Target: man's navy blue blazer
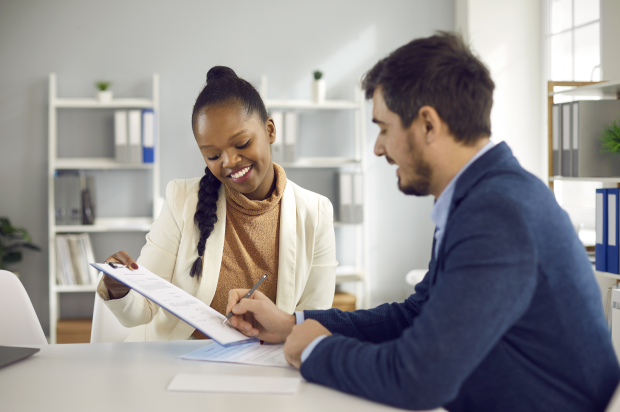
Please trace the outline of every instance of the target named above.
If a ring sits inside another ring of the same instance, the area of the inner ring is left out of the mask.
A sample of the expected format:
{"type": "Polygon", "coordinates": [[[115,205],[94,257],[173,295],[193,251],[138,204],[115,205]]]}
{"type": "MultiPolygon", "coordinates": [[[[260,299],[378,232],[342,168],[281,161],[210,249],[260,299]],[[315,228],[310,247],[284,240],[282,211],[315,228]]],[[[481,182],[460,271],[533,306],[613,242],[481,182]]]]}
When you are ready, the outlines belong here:
{"type": "Polygon", "coordinates": [[[403,303],[384,304],[374,309],[345,312],[335,310],[303,312],[306,318],[318,320],[334,334],[317,345],[301,367],[301,374],[308,380],[375,401],[408,409],[429,409],[443,406],[451,411],[603,411],[620,379],[620,372],[604,317],[600,294],[591,265],[567,215],[559,206],[550,190],[538,179],[523,169],[505,143],[501,143],[475,161],[457,181],[444,236],[435,259],[431,260],[428,272],[413,294],[403,303]]]}

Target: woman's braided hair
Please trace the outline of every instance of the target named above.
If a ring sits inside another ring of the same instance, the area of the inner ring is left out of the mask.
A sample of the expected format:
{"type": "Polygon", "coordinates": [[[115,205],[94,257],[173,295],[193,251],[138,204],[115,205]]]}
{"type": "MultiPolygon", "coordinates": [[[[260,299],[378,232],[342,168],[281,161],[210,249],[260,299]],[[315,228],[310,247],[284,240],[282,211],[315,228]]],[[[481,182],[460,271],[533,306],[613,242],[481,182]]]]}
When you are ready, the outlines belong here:
{"type": "MultiPolygon", "coordinates": [[[[197,98],[192,113],[192,127],[194,128],[197,117],[204,108],[221,105],[229,105],[238,106],[242,112],[249,116],[256,113],[263,122],[267,122],[268,115],[264,103],[255,88],[248,82],[238,77],[232,69],[224,66],[213,66],[206,75],[207,83],[197,98]]],[[[216,204],[221,183],[206,166],[205,174],[200,181],[197,207],[194,220],[200,232],[200,238],[197,245],[198,258],[193,263],[190,272],[190,276],[199,278],[202,272],[203,263],[206,241],[212,232],[217,221],[216,204]]]]}

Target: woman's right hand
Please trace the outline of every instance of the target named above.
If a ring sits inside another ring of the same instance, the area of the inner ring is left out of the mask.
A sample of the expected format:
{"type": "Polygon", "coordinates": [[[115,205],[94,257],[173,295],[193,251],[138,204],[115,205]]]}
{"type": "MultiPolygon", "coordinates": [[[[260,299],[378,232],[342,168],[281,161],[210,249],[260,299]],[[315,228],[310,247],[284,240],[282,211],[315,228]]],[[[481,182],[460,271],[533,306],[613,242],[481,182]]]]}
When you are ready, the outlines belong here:
{"type": "MultiPolygon", "coordinates": [[[[131,289],[122,283],[104,273],[103,278],[103,282],[108,291],[109,299],[119,299],[127,295],[131,289]]],[[[138,266],[134,259],[129,256],[127,252],[123,251],[119,251],[106,259],[105,262],[116,262],[125,265],[132,270],[138,269],[138,266]]]]}

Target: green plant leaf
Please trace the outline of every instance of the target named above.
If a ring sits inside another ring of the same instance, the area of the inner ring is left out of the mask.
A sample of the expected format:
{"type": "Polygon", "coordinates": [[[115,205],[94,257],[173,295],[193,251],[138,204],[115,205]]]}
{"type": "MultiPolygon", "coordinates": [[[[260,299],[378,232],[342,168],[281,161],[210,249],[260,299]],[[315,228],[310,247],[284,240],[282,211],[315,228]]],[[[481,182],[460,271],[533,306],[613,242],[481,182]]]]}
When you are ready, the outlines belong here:
{"type": "Polygon", "coordinates": [[[22,253],[20,252],[12,252],[3,256],[3,262],[7,264],[17,263],[21,261],[22,259],[22,253]]]}
{"type": "Polygon", "coordinates": [[[601,153],[608,153],[613,157],[620,154],[620,122],[616,121],[613,121],[612,124],[607,127],[603,130],[599,139],[601,142],[601,153]]]}

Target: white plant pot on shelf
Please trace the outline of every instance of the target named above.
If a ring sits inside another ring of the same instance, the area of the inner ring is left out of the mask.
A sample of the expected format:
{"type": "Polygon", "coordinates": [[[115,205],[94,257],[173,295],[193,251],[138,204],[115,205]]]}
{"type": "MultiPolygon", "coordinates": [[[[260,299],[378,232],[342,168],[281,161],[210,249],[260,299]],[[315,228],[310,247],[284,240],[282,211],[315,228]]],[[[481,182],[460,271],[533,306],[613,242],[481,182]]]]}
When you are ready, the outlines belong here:
{"type": "Polygon", "coordinates": [[[319,80],[314,80],[312,84],[312,102],[315,103],[320,104],[325,102],[326,86],[325,80],[321,79],[319,80]]]}
{"type": "Polygon", "coordinates": [[[102,103],[110,103],[112,100],[113,95],[112,91],[107,90],[105,91],[98,91],[97,96],[99,102],[102,103]]]}

